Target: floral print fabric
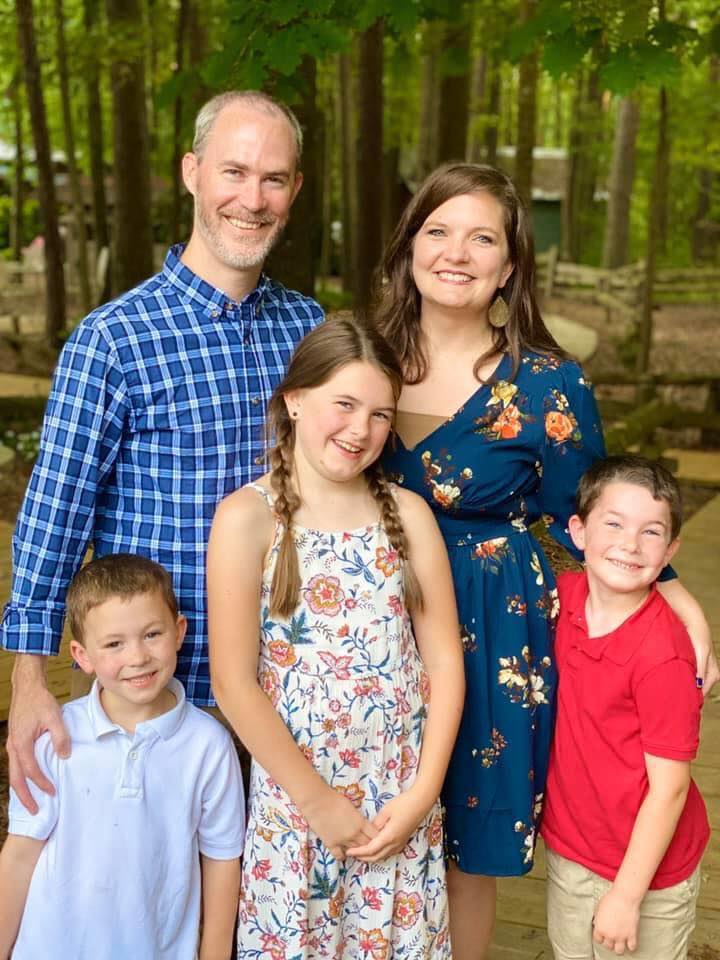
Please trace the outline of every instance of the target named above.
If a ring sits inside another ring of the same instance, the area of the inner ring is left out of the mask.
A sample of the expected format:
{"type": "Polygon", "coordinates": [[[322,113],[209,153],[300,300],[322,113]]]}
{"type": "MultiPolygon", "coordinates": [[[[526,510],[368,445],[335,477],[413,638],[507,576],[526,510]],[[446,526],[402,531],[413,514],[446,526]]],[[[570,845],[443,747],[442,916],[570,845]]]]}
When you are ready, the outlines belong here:
{"type": "Polygon", "coordinates": [[[502,358],[492,383],[481,386],[458,412],[408,451],[400,439],[384,453],[384,465],[391,479],[423,495],[433,509],[448,546],[464,643],[467,691],[462,723],[443,792],[447,853],[466,872],[498,876],[525,874],[532,866],[537,822],[541,811],[551,735],[556,678],[552,644],[558,604],[552,570],[527,526],[542,517],[555,538],[577,556],[566,529],[580,475],[604,451],[600,422],[592,390],[576,363],[528,353],[512,381],[510,356],[502,358]]]}
{"type": "MultiPolygon", "coordinates": [[[[261,602],[259,681],[300,748],[325,780],[372,820],[386,802],[411,786],[417,773],[429,688],[404,606],[400,560],[379,523],[356,531],[333,533],[294,528],[302,578],[301,601],[290,620],[269,617],[268,602],[280,527],[264,573],[261,602]]],[[[270,958],[274,960],[392,960],[450,957],[440,808],[437,803],[400,854],[379,864],[335,860],[308,825],[287,794],[253,760],[238,929],[238,958],[270,958]]],[[[253,485],[268,500],[266,490],[253,485]]]]}

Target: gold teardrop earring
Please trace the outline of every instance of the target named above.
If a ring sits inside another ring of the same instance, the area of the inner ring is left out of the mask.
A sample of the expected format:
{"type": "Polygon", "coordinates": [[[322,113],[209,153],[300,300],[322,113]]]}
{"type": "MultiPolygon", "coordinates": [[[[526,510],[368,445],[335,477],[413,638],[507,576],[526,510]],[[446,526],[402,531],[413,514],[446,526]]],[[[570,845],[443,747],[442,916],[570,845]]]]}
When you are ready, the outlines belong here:
{"type": "Polygon", "coordinates": [[[500,291],[498,291],[495,299],[491,305],[488,312],[488,318],[491,325],[496,328],[500,329],[506,326],[509,320],[509,309],[500,291]]]}

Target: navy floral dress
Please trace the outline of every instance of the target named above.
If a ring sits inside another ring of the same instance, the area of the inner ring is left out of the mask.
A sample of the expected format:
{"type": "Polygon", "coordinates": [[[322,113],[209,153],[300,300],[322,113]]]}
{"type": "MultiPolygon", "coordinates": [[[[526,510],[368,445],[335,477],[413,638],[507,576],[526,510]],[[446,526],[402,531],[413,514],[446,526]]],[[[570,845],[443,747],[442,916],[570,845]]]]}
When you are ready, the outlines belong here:
{"type": "Polygon", "coordinates": [[[465,872],[495,876],[521,875],[532,868],[537,823],[542,804],[552,729],[556,679],[552,639],[559,605],[553,575],[545,555],[527,526],[542,517],[554,538],[578,557],[566,530],[578,481],[587,467],[604,452],[602,430],[592,389],[577,363],[527,353],[511,383],[512,358],[505,354],[490,384],[481,385],[460,410],[409,450],[398,436],[385,452],[383,465],[392,480],[423,495],[433,510],[449,550],[464,644],[467,690],[463,718],[443,791],[448,856],[465,872]]]}

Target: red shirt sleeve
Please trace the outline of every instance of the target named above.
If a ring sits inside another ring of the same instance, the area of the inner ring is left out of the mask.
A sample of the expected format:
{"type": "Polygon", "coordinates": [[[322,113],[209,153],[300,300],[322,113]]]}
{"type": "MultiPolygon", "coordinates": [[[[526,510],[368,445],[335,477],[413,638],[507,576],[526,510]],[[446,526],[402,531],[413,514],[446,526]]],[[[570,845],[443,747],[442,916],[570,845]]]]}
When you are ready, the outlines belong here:
{"type": "Polygon", "coordinates": [[[696,755],[699,742],[700,719],[702,692],[696,688],[694,668],[686,659],[673,658],[657,666],[644,675],[635,687],[634,691],[640,722],[640,737],[643,751],[654,756],[683,761],[692,760],[696,755]]]}

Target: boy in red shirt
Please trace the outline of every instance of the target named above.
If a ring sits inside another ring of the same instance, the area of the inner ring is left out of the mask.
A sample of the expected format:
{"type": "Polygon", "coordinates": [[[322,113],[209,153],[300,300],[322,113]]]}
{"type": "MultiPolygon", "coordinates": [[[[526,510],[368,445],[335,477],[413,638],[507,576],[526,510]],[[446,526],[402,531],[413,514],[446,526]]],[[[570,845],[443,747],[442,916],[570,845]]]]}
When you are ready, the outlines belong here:
{"type": "Polygon", "coordinates": [[[658,464],[635,455],[598,460],[582,478],[577,495],[577,514],[568,521],[572,540],[585,554],[585,573],[568,573],[559,578],[560,612],[556,643],[556,660],[559,672],[558,709],[541,831],[548,851],[548,931],[556,960],[595,960],[633,951],[636,960],[678,960],[687,956],[699,886],[699,864],[710,833],[705,806],[689,770],[698,746],[702,692],[696,685],[695,655],[687,632],[655,587],[655,579],[677,550],[681,518],[680,492],[672,475],[658,464]]]}

